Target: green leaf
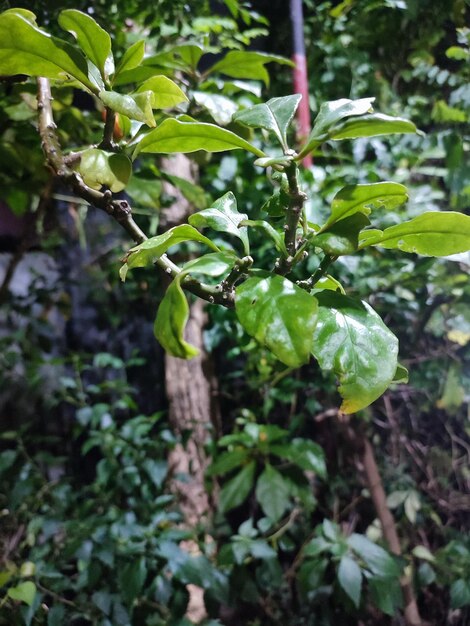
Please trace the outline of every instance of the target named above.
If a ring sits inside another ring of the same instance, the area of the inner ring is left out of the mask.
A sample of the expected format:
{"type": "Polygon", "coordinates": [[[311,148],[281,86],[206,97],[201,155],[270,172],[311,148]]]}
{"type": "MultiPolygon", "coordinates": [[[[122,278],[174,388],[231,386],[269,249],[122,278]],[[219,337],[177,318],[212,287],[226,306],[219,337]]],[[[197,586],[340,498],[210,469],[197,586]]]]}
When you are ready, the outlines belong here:
{"type": "Polygon", "coordinates": [[[202,209],[207,206],[207,198],[205,190],[200,186],[184,178],[163,172],[160,173],[161,177],[171,183],[175,187],[180,190],[184,197],[197,209],[202,209]]]}
{"type": "Polygon", "coordinates": [[[140,40],[136,42],[126,50],[115,73],[115,74],[113,83],[122,72],[134,69],[140,65],[144,57],[145,51],[145,40],[140,40]]]}
{"type": "Polygon", "coordinates": [[[104,104],[113,110],[130,118],[144,123],[151,127],[155,127],[156,123],[154,117],[152,108],[154,96],[153,92],[149,91],[130,95],[123,95],[113,91],[99,91],[99,97],[104,104]]]}
{"type": "Polygon", "coordinates": [[[246,255],[249,254],[249,244],[247,228],[238,226],[242,221],[247,219],[247,214],[239,213],[237,207],[237,200],[232,192],[228,192],[223,196],[215,201],[211,207],[198,212],[191,215],[188,220],[191,225],[198,228],[209,227],[219,232],[227,233],[236,236],[242,241],[246,255]]]}
{"type": "Polygon", "coordinates": [[[289,444],[279,445],[274,445],[270,446],[270,452],[275,455],[288,460],[304,470],[313,472],[322,478],[326,478],[326,467],[324,453],[321,447],[315,442],[300,438],[295,438],[289,444]]]}
{"type": "Polygon", "coordinates": [[[256,497],[265,514],[275,523],[281,518],[289,503],[290,487],[279,472],[273,468],[270,464],[266,464],[266,467],[258,479],[256,487],[256,497]]]}
{"type": "Polygon", "coordinates": [[[219,94],[215,94],[199,91],[193,91],[192,97],[196,103],[206,109],[212,117],[216,123],[224,126],[230,123],[234,114],[238,109],[238,105],[231,99],[225,96],[219,94]]]}
{"type": "Polygon", "coordinates": [[[234,78],[261,80],[267,85],[269,85],[269,75],[265,67],[266,63],[275,62],[282,65],[294,66],[293,62],[281,56],[267,54],[259,52],[234,50],[227,53],[225,57],[207,70],[206,74],[217,72],[227,75],[234,78]]]}
{"type": "Polygon", "coordinates": [[[28,605],[28,606],[32,606],[37,591],[36,586],[32,581],[27,581],[19,583],[18,585],[8,588],[7,594],[11,599],[22,602],[28,605]]]}
{"type": "Polygon", "coordinates": [[[375,113],[357,118],[348,120],[339,127],[332,130],[329,134],[329,138],[335,140],[339,140],[352,138],[367,137],[400,133],[416,133],[418,128],[410,121],[402,118],[394,117],[378,113],[375,113]]]}
{"type": "Polygon", "coordinates": [[[231,252],[219,252],[204,255],[188,262],[183,267],[183,273],[199,273],[207,276],[218,277],[229,271],[234,265],[236,258],[231,252]]]}
{"type": "Polygon", "coordinates": [[[364,408],[381,396],[394,378],[397,366],[398,340],[386,326],[376,312],[368,304],[331,291],[316,294],[319,303],[318,322],[314,335],[312,352],[322,368],[326,370],[333,370],[339,379],[339,391],[343,399],[341,410],[346,413],[352,413],[364,408]]]}
{"type": "Polygon", "coordinates": [[[168,288],[162,301],[158,309],[154,325],[154,334],[156,338],[165,350],[167,352],[173,356],[185,359],[190,359],[199,354],[199,350],[184,340],[183,335],[189,316],[189,307],[185,296],[182,290],[179,277],[176,277],[168,288]]]}
{"type": "Polygon", "coordinates": [[[245,463],[249,452],[244,448],[238,448],[234,450],[222,453],[208,468],[206,472],[208,476],[224,475],[239,466],[245,463]]]}
{"type": "Polygon", "coordinates": [[[299,160],[328,138],[328,134],[330,129],[347,117],[364,115],[368,112],[372,111],[372,104],[376,98],[365,98],[357,100],[341,99],[323,103],[315,120],[314,125],[305,145],[301,150],[297,158],[299,160]]]}
{"type": "Polygon", "coordinates": [[[123,154],[111,153],[95,148],[91,148],[82,152],[79,164],[77,165],[77,169],[86,184],[94,189],[100,189],[104,184],[114,193],[124,190],[132,174],[132,165],[130,159],[123,154]]]}
{"type": "Polygon", "coordinates": [[[243,503],[248,496],[253,486],[256,466],[255,461],[250,461],[239,473],[225,484],[220,493],[219,502],[219,508],[222,513],[225,513],[243,503]]]}
{"type": "Polygon", "coordinates": [[[315,236],[312,240],[313,245],[320,248],[327,254],[336,257],[342,255],[347,255],[354,254],[357,250],[359,245],[358,240],[360,231],[370,223],[368,218],[361,213],[356,213],[331,225],[327,229],[315,236]]]}
{"type": "Polygon", "coordinates": [[[294,116],[302,96],[299,94],[284,97],[274,98],[265,103],[256,105],[249,109],[239,112],[233,116],[233,121],[239,122],[247,126],[257,128],[262,128],[274,133],[284,149],[288,149],[287,140],[287,130],[294,116]]]}
{"type": "Polygon", "coordinates": [[[374,577],[368,580],[368,584],[373,603],[384,613],[392,617],[396,616],[397,610],[403,607],[403,598],[399,580],[395,579],[384,579],[374,577]]]}
{"type": "Polygon", "coordinates": [[[31,23],[35,25],[36,25],[36,16],[33,12],[23,8],[11,8],[3,12],[3,14],[9,13],[13,13],[19,15],[31,23]]]}
{"type": "Polygon", "coordinates": [[[403,204],[408,200],[407,189],[402,184],[391,182],[379,182],[381,183],[349,185],[340,190],[333,199],[331,207],[331,214],[324,226],[322,227],[322,231],[326,229],[333,224],[358,212],[368,216],[372,209],[383,207],[387,209],[393,209],[403,204]]]}
{"type": "Polygon", "coordinates": [[[470,250],[470,217],[461,213],[448,211],[449,212],[431,212],[425,213],[405,222],[387,228],[383,231],[363,231],[362,236],[360,248],[373,245],[429,256],[445,256],[463,252],[470,250]]]}
{"type": "Polygon", "coordinates": [[[228,130],[220,128],[212,124],[196,122],[184,122],[174,119],[166,119],[154,130],[144,136],[135,149],[135,155],[141,152],[160,153],[189,153],[201,150],[216,152],[237,149],[244,149],[259,156],[265,156],[263,152],[240,137],[228,130]]]}
{"type": "Polygon", "coordinates": [[[387,552],[382,548],[365,537],[364,535],[353,533],[348,539],[348,544],[356,554],[367,566],[374,575],[381,578],[398,578],[401,574],[401,568],[396,560],[387,552]]]}
{"type": "Polygon", "coordinates": [[[68,9],[60,12],[58,20],[61,27],[75,36],[79,45],[89,60],[99,69],[104,80],[108,74],[114,73],[111,49],[111,39],[108,33],[102,28],[97,23],[92,17],[80,11],[73,9],[68,9]],[[109,67],[109,71],[104,70],[106,65],[109,67]]]}
{"type": "Polygon", "coordinates": [[[452,609],[457,609],[465,606],[470,605],[470,580],[458,579],[451,584],[450,591],[450,601],[452,609]]]}
{"type": "Polygon", "coordinates": [[[171,108],[183,102],[187,102],[188,98],[175,82],[163,75],[157,75],[147,80],[137,89],[137,93],[149,91],[153,93],[152,108],[155,109],[160,109],[171,108]]]}
{"type": "Polygon", "coordinates": [[[30,76],[40,76],[53,79],[64,79],[68,77],[74,78],[80,82],[88,89],[94,93],[98,93],[98,88],[95,83],[91,81],[88,75],[88,67],[85,57],[67,42],[52,36],[37,27],[19,14],[12,12],[0,13],[0,75],[7,75],[24,74],[30,76]]]}
{"type": "Polygon", "coordinates": [[[359,607],[361,595],[362,577],[361,570],[356,561],[349,556],[346,555],[341,558],[337,572],[338,582],[357,608],[359,607]]]}
{"type": "Polygon", "coordinates": [[[343,294],[345,294],[345,291],[341,283],[330,275],[326,273],[326,275],[320,278],[316,283],[314,288],[311,293],[315,295],[318,291],[327,290],[338,291],[343,294]]]}
{"type": "Polygon", "coordinates": [[[247,220],[243,220],[242,224],[251,227],[259,228],[263,230],[266,234],[273,242],[277,250],[286,257],[288,256],[283,236],[268,222],[264,220],[247,220]]]}
{"type": "Polygon", "coordinates": [[[408,369],[398,363],[397,368],[395,374],[393,378],[393,383],[408,383],[409,375],[408,369]]]}
{"type": "Polygon", "coordinates": [[[316,299],[287,279],[280,276],[276,275],[264,277],[257,276],[249,278],[236,289],[235,307],[238,319],[247,332],[270,350],[281,361],[290,367],[297,367],[308,362],[313,340],[313,333],[317,320],[317,303],[316,299]]]}
{"type": "Polygon", "coordinates": [[[118,579],[122,597],[126,604],[131,605],[141,592],[147,575],[147,568],[144,556],[136,559],[133,562],[126,565],[118,571],[118,579]]]}

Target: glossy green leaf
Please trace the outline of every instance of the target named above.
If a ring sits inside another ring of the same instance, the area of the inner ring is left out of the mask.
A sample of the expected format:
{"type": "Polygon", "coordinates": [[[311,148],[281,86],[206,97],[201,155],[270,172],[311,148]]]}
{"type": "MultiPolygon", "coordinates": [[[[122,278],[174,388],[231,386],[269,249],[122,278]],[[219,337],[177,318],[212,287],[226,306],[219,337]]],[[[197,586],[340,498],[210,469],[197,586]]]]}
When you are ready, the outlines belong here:
{"type": "Polygon", "coordinates": [[[53,79],[63,79],[69,77],[76,79],[92,92],[97,93],[98,89],[96,85],[88,76],[88,67],[85,57],[73,46],[67,42],[52,36],[38,28],[19,14],[12,12],[0,13],[0,75],[7,75],[24,74],[30,76],[40,76],[53,79]]]}
{"type": "Polygon", "coordinates": [[[332,224],[328,229],[314,237],[312,242],[315,246],[321,248],[327,255],[336,256],[354,254],[358,248],[358,240],[360,231],[370,223],[368,218],[362,213],[356,213],[352,215],[332,224]]]}
{"type": "Polygon", "coordinates": [[[242,504],[248,496],[253,486],[256,466],[255,461],[250,461],[247,465],[230,480],[225,484],[221,490],[219,498],[219,508],[222,513],[224,513],[242,504]]]}
{"type": "Polygon", "coordinates": [[[80,11],[73,9],[68,9],[60,12],[58,20],[61,27],[75,36],[79,45],[87,57],[100,71],[103,78],[108,75],[114,72],[111,50],[111,39],[108,33],[102,28],[97,23],[92,17],[80,11]]]}
{"type": "Polygon", "coordinates": [[[220,94],[215,94],[199,91],[194,91],[192,94],[195,103],[207,110],[216,123],[224,126],[230,123],[234,114],[238,109],[238,106],[232,99],[220,94]]]}
{"type": "Polygon", "coordinates": [[[154,332],[155,336],[166,352],[173,356],[185,359],[189,359],[199,354],[199,350],[184,340],[183,335],[189,316],[189,306],[181,287],[180,281],[178,276],[169,286],[162,301],[158,309],[154,325],[154,332]]]}
{"type": "Polygon", "coordinates": [[[192,122],[184,122],[174,119],[165,119],[156,129],[145,135],[136,148],[135,155],[141,152],[154,153],[189,153],[201,150],[216,152],[237,149],[244,149],[259,156],[265,156],[263,152],[245,140],[230,131],[208,123],[192,122]]]}
{"type": "Polygon", "coordinates": [[[352,413],[364,408],[380,397],[393,380],[397,366],[398,340],[386,326],[376,312],[368,304],[331,291],[316,294],[319,304],[318,323],[314,333],[313,354],[323,369],[334,371],[339,380],[339,391],[343,399],[341,410],[346,413],[352,413]]]}
{"type": "Polygon", "coordinates": [[[375,113],[357,118],[349,119],[340,126],[332,130],[329,134],[329,138],[335,140],[339,140],[352,138],[367,137],[400,133],[416,133],[418,128],[410,121],[403,118],[394,117],[378,113],[375,113]]]}
{"type": "Polygon", "coordinates": [[[258,104],[251,108],[240,112],[234,115],[233,120],[254,128],[262,128],[274,133],[277,138],[284,149],[288,149],[287,140],[287,131],[296,111],[302,96],[298,94],[282,97],[274,98],[265,103],[258,104]]]}
{"type": "Polygon", "coordinates": [[[376,245],[386,248],[399,249],[405,252],[416,253],[428,256],[445,256],[463,252],[470,250],[470,217],[461,213],[448,211],[449,212],[430,212],[422,214],[408,221],[387,228],[383,231],[365,231],[361,235],[361,248],[372,245],[376,245]]]}
{"type": "Polygon", "coordinates": [[[280,457],[288,460],[302,469],[308,471],[312,471],[322,478],[326,478],[326,467],[324,453],[321,447],[315,442],[300,438],[295,438],[288,444],[279,445],[277,444],[270,446],[271,453],[280,457]]]}
{"type": "Polygon", "coordinates": [[[233,266],[237,257],[229,252],[219,252],[217,253],[210,253],[197,258],[186,263],[183,267],[183,272],[188,272],[192,274],[202,274],[206,276],[218,277],[229,271],[233,266]]]}
{"type": "Polygon", "coordinates": [[[289,504],[290,488],[289,483],[285,481],[281,474],[269,464],[266,464],[266,467],[258,479],[256,487],[256,498],[264,512],[274,523],[279,521],[289,504]]]}
{"type": "Polygon", "coordinates": [[[236,198],[232,192],[228,192],[223,196],[215,201],[211,207],[198,212],[191,215],[188,220],[190,224],[198,228],[209,227],[217,231],[227,233],[236,236],[242,241],[246,255],[249,254],[249,244],[247,228],[239,226],[240,222],[247,219],[248,215],[238,212],[236,198]]]}
{"type": "Polygon", "coordinates": [[[347,555],[346,555],[341,558],[337,572],[338,581],[340,585],[352,601],[356,608],[358,608],[360,603],[362,582],[362,573],[360,568],[354,559],[347,555]]]}
{"type": "Polygon", "coordinates": [[[131,70],[139,66],[144,58],[145,52],[145,40],[140,40],[136,42],[126,50],[115,73],[114,80],[119,76],[122,72],[131,70]]]}
{"type": "Polygon", "coordinates": [[[316,299],[287,279],[277,275],[263,277],[259,276],[251,277],[236,289],[235,307],[238,319],[247,332],[270,350],[281,361],[290,367],[298,367],[308,362],[313,340],[313,333],[317,319],[317,303],[316,299]]]}
{"type": "Polygon", "coordinates": [[[345,295],[345,290],[339,281],[327,273],[326,275],[320,278],[316,283],[314,288],[311,293],[315,294],[318,290],[328,290],[337,291],[345,295]]]}
{"type": "Polygon", "coordinates": [[[22,8],[18,8],[14,7],[16,8],[7,9],[7,10],[3,12],[3,14],[12,13],[19,15],[27,20],[31,23],[37,26],[36,21],[37,19],[35,14],[27,9],[22,8]]]}
{"type": "Polygon", "coordinates": [[[251,227],[262,229],[265,233],[273,242],[277,250],[286,257],[289,256],[286,249],[283,235],[279,232],[268,222],[264,220],[247,220],[242,221],[242,224],[251,227]]]}
{"type": "Polygon", "coordinates": [[[7,594],[11,599],[22,602],[30,606],[33,604],[37,589],[35,584],[31,581],[26,581],[20,583],[15,586],[8,589],[7,594]]]}
{"type": "Polygon", "coordinates": [[[155,127],[156,125],[152,109],[154,97],[154,93],[150,91],[129,95],[123,95],[113,91],[100,91],[99,96],[101,100],[105,105],[113,110],[126,116],[134,120],[142,122],[151,127],[155,127]]]}
{"type": "Polygon", "coordinates": [[[294,64],[289,60],[283,57],[259,52],[232,50],[226,54],[226,56],[206,71],[207,74],[217,72],[235,78],[261,80],[267,85],[269,84],[269,75],[265,67],[266,63],[275,62],[282,65],[288,65],[292,67],[294,64]]]}
{"type": "Polygon", "coordinates": [[[159,75],[148,79],[137,89],[137,93],[149,91],[153,93],[152,108],[159,109],[171,108],[183,102],[188,101],[188,98],[175,82],[163,75],[159,75]]]}
{"type": "Polygon", "coordinates": [[[389,553],[379,546],[368,539],[364,535],[353,533],[347,540],[350,547],[356,554],[367,566],[375,576],[383,578],[398,578],[401,574],[401,567],[395,559],[389,553]]]}
{"type": "Polygon", "coordinates": [[[372,209],[383,207],[387,209],[393,209],[403,204],[408,200],[408,196],[406,187],[398,183],[390,182],[379,182],[381,183],[349,185],[340,190],[333,199],[331,207],[331,214],[324,226],[322,227],[322,231],[326,229],[333,224],[358,212],[362,213],[367,216],[370,214],[372,209]]]}
{"type": "Polygon", "coordinates": [[[132,173],[132,165],[130,159],[123,154],[111,153],[95,148],[91,148],[82,152],[80,160],[77,166],[77,169],[86,184],[94,189],[100,189],[104,184],[113,192],[118,192],[123,190],[129,181],[132,173]]]}
{"type": "Polygon", "coordinates": [[[323,103],[315,120],[314,125],[305,145],[301,150],[297,158],[301,159],[321,143],[327,139],[330,129],[347,117],[364,115],[368,112],[372,111],[372,104],[376,98],[363,98],[358,100],[342,99],[323,103]]]}

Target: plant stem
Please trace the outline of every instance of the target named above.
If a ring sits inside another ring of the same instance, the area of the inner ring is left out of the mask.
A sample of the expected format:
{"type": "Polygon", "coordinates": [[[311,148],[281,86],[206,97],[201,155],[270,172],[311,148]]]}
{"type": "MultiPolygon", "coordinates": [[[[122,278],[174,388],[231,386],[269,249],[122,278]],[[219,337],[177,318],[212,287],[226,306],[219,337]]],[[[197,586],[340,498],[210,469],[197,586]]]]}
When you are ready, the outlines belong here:
{"type": "Polygon", "coordinates": [[[105,109],[105,123],[103,135],[103,138],[101,142],[98,147],[104,150],[109,150],[113,151],[116,147],[113,141],[114,130],[116,119],[116,114],[111,108],[107,107],[105,109]]]}
{"type": "Polygon", "coordinates": [[[334,262],[338,258],[333,256],[325,254],[325,255],[316,271],[314,273],[309,279],[302,281],[297,281],[297,285],[303,289],[310,291],[314,288],[315,284],[325,275],[330,264],[334,262]]]}
{"type": "Polygon", "coordinates": [[[287,274],[293,267],[297,249],[297,243],[296,239],[299,222],[301,218],[304,205],[306,199],[306,195],[300,188],[298,178],[298,168],[297,163],[293,162],[285,168],[288,184],[289,202],[286,213],[284,241],[288,256],[279,260],[275,269],[276,273],[283,275],[287,274]]]}

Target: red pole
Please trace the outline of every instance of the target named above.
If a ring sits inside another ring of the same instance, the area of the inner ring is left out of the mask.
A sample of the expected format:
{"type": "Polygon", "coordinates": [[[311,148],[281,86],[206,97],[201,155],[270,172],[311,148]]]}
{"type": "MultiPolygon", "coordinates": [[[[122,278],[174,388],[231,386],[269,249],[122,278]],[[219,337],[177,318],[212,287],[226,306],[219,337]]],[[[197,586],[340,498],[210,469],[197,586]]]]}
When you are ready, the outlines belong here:
{"type": "MultiPolygon", "coordinates": [[[[303,95],[297,111],[298,131],[298,141],[301,142],[307,138],[311,129],[309,102],[308,79],[304,37],[304,26],[302,4],[302,0],[290,0],[290,13],[292,25],[293,55],[292,59],[295,65],[293,72],[294,92],[303,95]]],[[[311,155],[307,155],[302,163],[309,168],[313,162],[311,155]]]]}

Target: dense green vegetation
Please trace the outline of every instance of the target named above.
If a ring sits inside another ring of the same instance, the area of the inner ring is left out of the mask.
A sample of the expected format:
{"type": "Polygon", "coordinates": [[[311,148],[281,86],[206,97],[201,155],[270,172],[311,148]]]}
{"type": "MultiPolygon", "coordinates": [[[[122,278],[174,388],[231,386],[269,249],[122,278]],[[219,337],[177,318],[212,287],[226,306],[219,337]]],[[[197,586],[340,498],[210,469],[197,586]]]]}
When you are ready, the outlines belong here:
{"type": "Polygon", "coordinates": [[[467,624],[470,604],[468,385],[469,299],[469,76],[470,38],[467,3],[390,0],[304,2],[314,124],[310,137],[296,145],[294,117],[299,98],[290,94],[289,30],[280,19],[268,26],[269,12],[286,8],[226,0],[215,17],[208,3],[161,2],[156,12],[140,1],[95,6],[94,20],[81,12],[89,5],[32,6],[0,14],[0,157],[1,207],[15,227],[1,232],[7,256],[1,288],[0,577],[0,624],[184,625],[196,621],[202,624],[467,624]],[[215,399],[200,428],[190,406],[178,416],[171,397],[170,363],[160,347],[178,358],[201,356],[215,399]],[[203,457],[206,508],[195,518],[183,486],[197,480],[197,457],[203,457]],[[208,302],[203,347],[191,338],[192,312],[197,296],[208,302]],[[161,154],[190,154],[176,173],[161,154]],[[174,461],[186,447],[191,464],[184,475],[174,461]],[[172,217],[180,204],[191,206],[191,216],[172,217]],[[302,158],[311,152],[313,168],[302,168],[302,158]],[[204,591],[203,601],[194,599],[193,584],[204,591]]]}

